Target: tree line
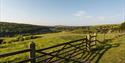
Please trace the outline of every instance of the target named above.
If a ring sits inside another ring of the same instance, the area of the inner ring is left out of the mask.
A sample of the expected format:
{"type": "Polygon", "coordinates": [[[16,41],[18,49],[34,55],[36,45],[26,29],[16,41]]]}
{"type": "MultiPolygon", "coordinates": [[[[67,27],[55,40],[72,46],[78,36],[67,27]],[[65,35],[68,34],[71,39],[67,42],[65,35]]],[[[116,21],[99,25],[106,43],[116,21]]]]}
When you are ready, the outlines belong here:
{"type": "Polygon", "coordinates": [[[125,28],[125,22],[124,22],[121,24],[111,24],[103,25],[89,26],[40,26],[36,25],[22,24],[14,23],[0,22],[0,37],[8,36],[21,35],[28,35],[37,34],[46,33],[59,32],[66,31],[70,32],[68,31],[75,33],[94,33],[92,32],[100,33],[104,33],[111,32],[109,33],[116,32],[124,32],[125,28]]]}
{"type": "Polygon", "coordinates": [[[23,24],[11,23],[4,22],[0,22],[0,37],[7,36],[12,36],[20,34],[20,35],[25,34],[23,35],[33,34],[46,33],[52,32],[53,31],[49,28],[51,27],[45,26],[31,25],[27,24],[23,24]]]}

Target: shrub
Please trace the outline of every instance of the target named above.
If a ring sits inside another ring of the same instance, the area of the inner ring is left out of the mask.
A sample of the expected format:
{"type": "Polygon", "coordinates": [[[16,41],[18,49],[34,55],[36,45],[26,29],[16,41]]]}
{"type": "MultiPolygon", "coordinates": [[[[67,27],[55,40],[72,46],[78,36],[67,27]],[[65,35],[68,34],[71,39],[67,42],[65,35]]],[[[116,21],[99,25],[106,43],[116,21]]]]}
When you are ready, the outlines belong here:
{"type": "Polygon", "coordinates": [[[125,22],[123,22],[120,27],[122,29],[120,30],[125,30],[125,22]]]}
{"type": "Polygon", "coordinates": [[[24,41],[24,39],[22,35],[21,35],[17,37],[17,40],[20,41],[24,41]]]}
{"type": "Polygon", "coordinates": [[[3,42],[3,39],[0,39],[0,44],[4,43],[3,42]]]}

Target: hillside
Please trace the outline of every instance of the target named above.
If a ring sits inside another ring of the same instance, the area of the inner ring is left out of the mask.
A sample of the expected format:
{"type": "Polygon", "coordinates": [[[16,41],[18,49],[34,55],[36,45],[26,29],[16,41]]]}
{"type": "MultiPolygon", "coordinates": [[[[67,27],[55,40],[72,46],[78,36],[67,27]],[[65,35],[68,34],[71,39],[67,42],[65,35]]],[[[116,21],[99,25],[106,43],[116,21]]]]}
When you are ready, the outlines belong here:
{"type": "MultiPolygon", "coordinates": [[[[38,50],[39,49],[48,47],[59,44],[79,39],[84,38],[86,35],[91,34],[94,32],[97,32],[97,39],[99,43],[101,44],[97,43],[97,49],[96,49],[91,52],[87,52],[82,56],[79,54],[81,59],[78,59],[80,61],[84,59],[84,60],[91,61],[93,63],[104,63],[108,62],[113,63],[124,63],[124,52],[125,54],[124,47],[125,46],[124,41],[125,40],[124,38],[125,36],[121,37],[117,37],[115,36],[123,35],[121,31],[119,34],[120,26],[119,24],[104,25],[88,26],[40,26],[36,25],[22,24],[14,23],[0,22],[0,36],[4,36],[6,37],[1,37],[0,48],[0,54],[7,53],[8,51],[11,52],[23,50],[29,48],[29,43],[33,41],[36,45],[36,49],[38,50]],[[12,37],[7,37],[9,36],[14,36],[12,37]],[[115,37],[117,38],[113,39],[111,39],[115,37]],[[18,36],[16,35],[21,34],[18,36]],[[85,59],[84,57],[85,55],[85,59]],[[53,32],[55,33],[52,33],[53,32]],[[46,33],[48,34],[45,34],[46,33]]],[[[4,58],[0,58],[0,63],[8,62],[11,63],[21,61],[29,58],[28,53],[26,53],[24,54],[18,55],[6,57],[4,58]]],[[[53,51],[54,49],[50,50],[48,51],[53,51]]],[[[80,52],[76,52],[78,53],[80,52]]],[[[77,55],[76,57],[78,57],[77,55]]],[[[77,60],[77,58],[75,59],[77,60]]]]}
{"type": "Polygon", "coordinates": [[[22,35],[26,35],[39,34],[50,33],[55,32],[59,32],[66,31],[76,33],[85,33],[83,34],[90,32],[96,32],[103,33],[104,30],[107,31],[108,32],[109,31],[113,32],[117,30],[118,32],[119,30],[119,26],[121,25],[117,24],[112,24],[102,25],[88,26],[41,26],[28,24],[24,24],[14,23],[0,22],[0,37],[9,36],[11,36],[20,35],[18,34],[22,35]],[[104,27],[105,29],[103,30],[104,27]]]}
{"type": "MultiPolygon", "coordinates": [[[[32,40],[36,45],[36,49],[39,49],[48,47],[59,44],[70,41],[83,38],[85,37],[85,34],[74,34],[66,32],[65,33],[59,32],[61,33],[51,33],[47,34],[35,35],[37,36],[41,36],[40,38],[32,39],[21,41],[19,41],[11,43],[1,44],[0,47],[0,54],[5,53],[9,52],[7,51],[12,52],[22,50],[29,48],[29,44],[32,40]]],[[[104,44],[105,47],[101,49],[101,47],[98,51],[98,49],[90,53],[86,53],[85,56],[87,55],[87,57],[85,59],[92,61],[92,63],[107,63],[105,62],[114,63],[124,63],[124,58],[125,60],[124,55],[125,52],[124,47],[125,45],[124,40],[125,40],[124,38],[125,36],[121,37],[117,38],[119,39],[115,39],[111,41],[106,42],[105,46],[104,44]]],[[[5,63],[3,62],[7,63],[6,62],[12,63],[23,60],[27,59],[29,54],[27,53],[23,54],[2,58],[0,59],[0,63],[5,63]]],[[[120,33],[117,33],[113,34],[108,34],[104,35],[107,37],[104,39],[110,39],[118,35],[120,33]]],[[[97,40],[98,39],[99,41],[103,41],[103,38],[101,37],[104,37],[103,34],[98,34],[97,40]]],[[[12,40],[17,37],[12,37],[10,38],[5,38],[5,40],[10,40],[10,39],[12,40]]],[[[81,60],[84,56],[80,59],[77,60],[81,60]]]]}
{"type": "Polygon", "coordinates": [[[19,34],[26,34],[24,35],[29,34],[37,34],[44,33],[48,33],[52,32],[51,28],[53,27],[45,26],[32,25],[26,24],[22,24],[14,23],[0,22],[0,34],[1,38],[3,36],[13,36],[19,34]]]}

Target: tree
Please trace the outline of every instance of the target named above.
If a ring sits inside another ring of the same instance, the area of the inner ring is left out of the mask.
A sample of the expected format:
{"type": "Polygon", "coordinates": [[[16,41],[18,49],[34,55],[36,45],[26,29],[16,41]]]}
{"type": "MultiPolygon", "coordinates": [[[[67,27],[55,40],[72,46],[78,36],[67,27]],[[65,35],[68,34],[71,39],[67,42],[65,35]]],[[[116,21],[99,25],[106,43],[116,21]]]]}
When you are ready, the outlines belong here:
{"type": "Polygon", "coordinates": [[[122,29],[120,30],[125,30],[125,22],[123,22],[120,27],[122,29]]]}

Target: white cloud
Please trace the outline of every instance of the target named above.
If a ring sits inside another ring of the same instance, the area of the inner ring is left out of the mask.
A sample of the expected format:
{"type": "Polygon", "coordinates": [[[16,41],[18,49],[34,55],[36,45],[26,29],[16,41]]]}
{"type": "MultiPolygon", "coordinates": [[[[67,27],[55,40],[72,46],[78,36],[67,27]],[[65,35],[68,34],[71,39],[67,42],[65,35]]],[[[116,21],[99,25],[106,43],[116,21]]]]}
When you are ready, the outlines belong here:
{"type": "Polygon", "coordinates": [[[123,14],[119,14],[109,15],[107,13],[107,17],[106,15],[91,15],[90,13],[83,10],[84,11],[81,10],[79,11],[78,11],[73,14],[74,18],[73,18],[76,22],[80,22],[82,24],[86,25],[86,23],[90,25],[96,24],[100,23],[101,24],[116,23],[119,23],[120,19],[122,21],[123,16],[121,15],[123,14]]]}
{"type": "Polygon", "coordinates": [[[72,15],[80,19],[84,19],[82,20],[86,19],[93,20],[109,20],[114,19],[122,16],[118,15],[108,16],[96,16],[88,15],[88,12],[84,11],[85,10],[81,10],[76,12],[72,15]]]}
{"type": "Polygon", "coordinates": [[[89,18],[93,18],[93,16],[85,16],[83,17],[89,18]]]}
{"type": "Polygon", "coordinates": [[[72,15],[74,16],[81,17],[86,15],[86,11],[80,10],[81,11],[77,11],[77,12],[72,15]]]}
{"type": "Polygon", "coordinates": [[[78,11],[72,15],[80,18],[80,19],[89,18],[93,18],[93,16],[87,15],[87,12],[83,10],[79,10],[81,11],[78,11]]]}
{"type": "Polygon", "coordinates": [[[104,20],[108,19],[108,17],[100,16],[98,16],[94,18],[97,18],[99,20],[104,20]]]}

